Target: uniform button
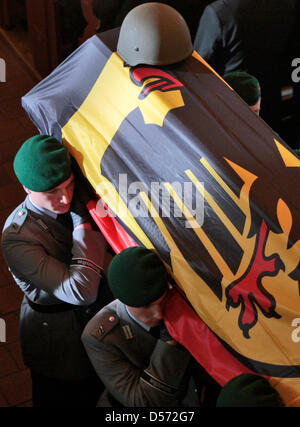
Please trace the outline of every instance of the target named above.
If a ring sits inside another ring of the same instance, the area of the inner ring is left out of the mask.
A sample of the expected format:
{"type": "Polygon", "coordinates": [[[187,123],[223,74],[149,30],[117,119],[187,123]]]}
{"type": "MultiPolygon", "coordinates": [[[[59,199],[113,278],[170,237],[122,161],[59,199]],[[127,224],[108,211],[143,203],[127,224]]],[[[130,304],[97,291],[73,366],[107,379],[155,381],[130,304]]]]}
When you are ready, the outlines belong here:
{"type": "Polygon", "coordinates": [[[21,216],[25,214],[25,211],[24,210],[20,210],[18,213],[19,216],[21,216]]]}
{"type": "Polygon", "coordinates": [[[114,322],[115,318],[114,316],[110,316],[108,320],[110,321],[108,322],[114,322]]]}
{"type": "Polygon", "coordinates": [[[42,325],[46,327],[48,326],[48,323],[47,322],[43,322],[42,325]]]}
{"type": "Polygon", "coordinates": [[[89,308],[85,310],[86,314],[89,314],[91,311],[91,309],[89,308]]]}

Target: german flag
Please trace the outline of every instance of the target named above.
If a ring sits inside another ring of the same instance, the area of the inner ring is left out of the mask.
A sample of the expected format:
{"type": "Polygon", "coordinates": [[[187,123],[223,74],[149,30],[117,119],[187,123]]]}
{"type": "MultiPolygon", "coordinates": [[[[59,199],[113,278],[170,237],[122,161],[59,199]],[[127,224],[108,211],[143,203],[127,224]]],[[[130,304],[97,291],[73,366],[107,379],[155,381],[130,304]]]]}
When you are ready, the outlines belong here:
{"type": "Polygon", "coordinates": [[[118,32],[114,30],[92,37],[23,98],[23,106],[41,133],[52,135],[64,142],[101,199],[90,206],[92,214],[116,251],[132,245],[142,245],[156,250],[165,264],[176,285],[170,295],[167,306],[166,321],[174,338],[184,345],[221,385],[241,372],[255,372],[270,379],[288,406],[300,406],[300,215],[299,200],[300,160],[291,150],[195,52],[184,61],[173,66],[158,68],[145,66],[127,67],[116,52],[118,32]]]}

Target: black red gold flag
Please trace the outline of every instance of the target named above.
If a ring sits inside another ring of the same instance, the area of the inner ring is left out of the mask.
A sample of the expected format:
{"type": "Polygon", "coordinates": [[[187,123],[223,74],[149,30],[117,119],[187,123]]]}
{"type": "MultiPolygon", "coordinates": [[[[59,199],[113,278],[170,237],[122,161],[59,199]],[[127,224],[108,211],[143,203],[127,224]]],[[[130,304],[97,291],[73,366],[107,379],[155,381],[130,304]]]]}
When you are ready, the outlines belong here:
{"type": "Polygon", "coordinates": [[[191,351],[194,356],[221,385],[240,372],[254,372],[269,378],[288,406],[300,406],[300,217],[299,198],[300,160],[276,133],[254,114],[232,89],[195,52],[186,60],[173,66],[161,68],[147,66],[127,67],[116,52],[117,30],[92,37],[23,98],[23,106],[41,133],[53,135],[66,144],[86,177],[101,198],[99,202],[90,205],[91,212],[116,252],[131,245],[143,245],[157,251],[177,285],[170,294],[166,312],[166,322],[174,337],[191,351]]]}

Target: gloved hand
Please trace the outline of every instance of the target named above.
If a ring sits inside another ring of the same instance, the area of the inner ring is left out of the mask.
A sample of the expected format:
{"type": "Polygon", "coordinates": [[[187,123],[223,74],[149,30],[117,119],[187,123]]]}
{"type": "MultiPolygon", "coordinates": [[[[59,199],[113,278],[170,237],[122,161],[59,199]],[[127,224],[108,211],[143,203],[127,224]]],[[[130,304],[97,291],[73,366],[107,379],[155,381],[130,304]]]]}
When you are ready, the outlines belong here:
{"type": "Polygon", "coordinates": [[[84,203],[80,200],[78,196],[75,191],[72,201],[70,209],[70,215],[73,223],[73,227],[74,229],[78,226],[84,223],[90,223],[90,219],[91,219],[88,211],[84,203]]]}
{"type": "Polygon", "coordinates": [[[164,323],[165,322],[162,322],[160,328],[160,340],[164,341],[165,342],[174,341],[173,337],[170,335],[164,323]]]}
{"type": "Polygon", "coordinates": [[[91,200],[97,200],[98,198],[93,188],[87,179],[83,175],[78,165],[74,159],[72,157],[72,170],[74,175],[75,185],[75,189],[74,194],[86,205],[91,200]]]}

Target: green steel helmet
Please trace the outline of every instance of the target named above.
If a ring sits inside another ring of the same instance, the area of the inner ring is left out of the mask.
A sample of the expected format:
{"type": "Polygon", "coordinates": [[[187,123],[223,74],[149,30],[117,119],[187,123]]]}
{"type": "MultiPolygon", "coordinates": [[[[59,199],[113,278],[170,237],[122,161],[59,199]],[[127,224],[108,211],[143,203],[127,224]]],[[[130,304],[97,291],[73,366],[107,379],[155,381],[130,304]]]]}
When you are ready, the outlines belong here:
{"type": "Polygon", "coordinates": [[[184,60],[192,53],[193,49],[190,32],[188,27],[183,17],[173,8],[167,5],[160,3],[153,2],[140,5],[131,10],[126,16],[121,26],[117,48],[117,52],[127,65],[134,66],[140,64],[163,66],[172,64],[184,60]]]}

